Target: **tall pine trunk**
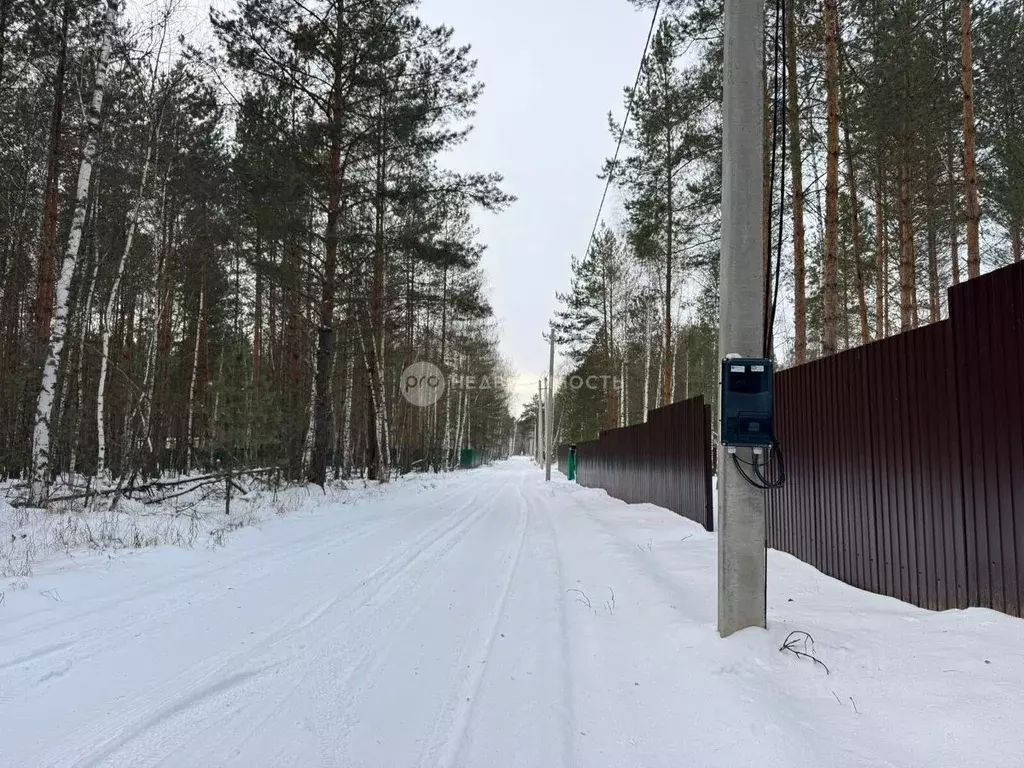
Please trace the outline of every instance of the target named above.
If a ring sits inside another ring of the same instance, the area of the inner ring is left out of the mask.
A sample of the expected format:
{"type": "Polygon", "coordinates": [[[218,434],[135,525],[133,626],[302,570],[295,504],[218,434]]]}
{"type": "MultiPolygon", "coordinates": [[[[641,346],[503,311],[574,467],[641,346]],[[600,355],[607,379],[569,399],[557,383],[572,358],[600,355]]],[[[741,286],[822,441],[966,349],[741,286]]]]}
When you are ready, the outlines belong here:
{"type": "Polygon", "coordinates": [[[674,340],[672,346],[671,390],[669,402],[675,402],[676,394],[676,387],[678,364],[679,349],[680,343],[678,340],[674,340]]]}
{"type": "Polygon", "coordinates": [[[315,358],[311,416],[311,436],[308,480],[322,487],[326,484],[329,452],[332,439],[331,375],[333,354],[333,328],[335,277],[337,267],[338,213],[328,216],[328,241],[318,314],[317,343],[315,358]]]}
{"type": "Polygon", "coordinates": [[[673,373],[672,358],[672,290],[673,256],[674,244],[673,175],[672,159],[673,147],[670,126],[667,130],[666,141],[666,178],[667,188],[666,192],[667,210],[664,321],[664,355],[662,390],[662,405],[671,404],[672,378],[673,373]]]}
{"type": "Polygon", "coordinates": [[[387,146],[384,122],[385,118],[383,103],[379,105],[377,136],[374,199],[374,243],[371,287],[369,300],[368,337],[370,367],[369,378],[371,388],[370,411],[376,443],[376,451],[372,478],[386,483],[390,475],[390,458],[386,393],[383,360],[386,336],[385,329],[385,260],[386,256],[385,221],[387,210],[387,146]]]}
{"type": "MultiPolygon", "coordinates": [[[[905,156],[900,164],[900,213],[899,217],[900,233],[899,269],[900,277],[900,331],[907,331],[917,326],[916,290],[915,267],[916,267],[913,218],[914,206],[911,167],[905,156]]],[[[908,151],[904,148],[905,155],[908,151]]]]}
{"type": "Polygon", "coordinates": [[[839,305],[838,282],[838,195],[839,131],[838,97],[839,83],[838,60],[838,16],[836,0],[823,0],[823,21],[825,33],[826,57],[825,73],[826,95],[827,143],[825,222],[825,252],[822,289],[824,308],[822,349],[824,356],[835,354],[838,349],[838,330],[837,326],[839,305]]]}
{"type": "Polygon", "coordinates": [[[963,101],[965,208],[965,217],[967,225],[967,255],[968,277],[973,278],[980,276],[980,251],[979,232],[981,215],[977,174],[973,78],[972,0],[961,0],[961,15],[962,37],[961,58],[963,101]]]}
{"type": "Polygon", "coordinates": [[[930,210],[927,228],[927,251],[928,265],[930,322],[934,323],[941,321],[941,306],[938,261],[938,236],[936,226],[934,222],[934,213],[930,210]]]}
{"type": "Polygon", "coordinates": [[[96,406],[98,450],[97,473],[101,474],[107,469],[106,454],[105,395],[111,337],[115,323],[114,313],[124,272],[134,241],[145,198],[145,193],[155,147],[159,133],[158,128],[154,125],[140,179],[136,202],[128,226],[127,234],[103,316],[100,368],[96,406]]]}
{"type": "Polygon", "coordinates": [[[628,425],[628,400],[629,394],[627,374],[627,363],[625,354],[623,354],[620,365],[619,401],[620,405],[620,410],[619,427],[628,425]]]}
{"type": "Polygon", "coordinates": [[[355,350],[350,333],[345,351],[346,359],[344,387],[343,417],[341,430],[342,474],[345,479],[350,478],[352,469],[352,410],[355,350]]]}
{"type": "Polygon", "coordinates": [[[100,54],[97,62],[95,80],[88,116],[86,137],[76,185],[76,200],[68,242],[56,290],[56,307],[49,331],[46,358],[43,366],[41,387],[37,403],[33,439],[32,460],[33,468],[30,494],[32,503],[42,504],[46,501],[50,476],[50,424],[61,357],[67,331],[70,290],[83,233],[93,165],[97,147],[104,92],[113,34],[120,0],[107,0],[100,54]]]}
{"type": "Polygon", "coordinates": [[[875,310],[876,317],[875,332],[875,340],[884,338],[886,334],[885,311],[886,313],[885,296],[888,290],[887,279],[887,266],[885,242],[885,228],[886,224],[883,198],[884,188],[883,170],[880,149],[876,166],[874,211],[875,219],[875,310]]]}
{"type": "MultiPolygon", "coordinates": [[[[452,411],[451,397],[452,387],[447,385],[444,392],[445,404],[444,420],[442,429],[441,454],[438,461],[438,465],[443,469],[449,469],[449,455],[451,450],[450,427],[452,411]]],[[[538,429],[540,421],[540,398],[538,393],[538,429]]],[[[539,439],[535,441],[535,454],[539,448],[539,439]]]]}
{"type": "Polygon", "coordinates": [[[947,139],[947,161],[949,208],[949,225],[950,257],[953,285],[959,284],[961,280],[961,268],[959,250],[959,223],[960,209],[958,204],[957,185],[957,178],[955,168],[955,141],[953,129],[951,127],[947,139]]]}
{"type": "Polygon", "coordinates": [[[332,376],[335,285],[342,225],[342,193],[345,171],[342,155],[342,130],[345,110],[343,88],[345,69],[344,46],[345,36],[345,2],[338,0],[336,5],[334,68],[328,120],[331,130],[328,176],[328,208],[325,237],[325,253],[318,316],[317,341],[314,375],[312,456],[309,466],[309,480],[323,487],[326,483],[329,451],[332,442],[333,426],[331,383],[332,376]]]}
{"type": "Polygon", "coordinates": [[[310,379],[306,412],[308,416],[306,427],[304,433],[305,439],[303,446],[302,464],[308,480],[313,470],[317,422],[317,380],[316,367],[318,362],[315,349],[310,364],[313,375],[310,379]]]}
{"type": "Polygon", "coordinates": [[[795,2],[786,3],[787,25],[788,113],[794,232],[794,308],[795,330],[795,361],[798,365],[807,362],[807,327],[805,237],[804,214],[805,197],[803,181],[802,151],[800,129],[797,69],[797,36],[795,2]]]}
{"type": "Polygon", "coordinates": [[[657,389],[655,399],[656,407],[660,406],[663,402],[662,395],[665,377],[661,375],[662,368],[664,364],[665,353],[664,352],[664,344],[659,344],[658,348],[657,367],[659,374],[657,380],[657,389]]]}
{"type": "Polygon", "coordinates": [[[652,337],[650,325],[650,312],[649,307],[645,304],[644,313],[644,376],[643,399],[643,421],[646,423],[648,419],[648,412],[650,407],[651,371],[651,359],[652,337]]]}
{"type": "Polygon", "coordinates": [[[891,311],[892,296],[890,294],[888,284],[889,276],[892,270],[892,262],[891,233],[887,224],[883,230],[883,258],[885,274],[886,286],[883,296],[883,311],[884,327],[883,334],[886,338],[892,334],[891,311]]]}
{"type": "MultiPolygon", "coordinates": [[[[469,391],[466,387],[458,393],[458,410],[454,440],[454,451],[449,469],[453,469],[459,465],[461,450],[464,447],[468,447],[463,436],[469,402],[469,391]]],[[[546,418],[550,418],[550,414],[546,414],[546,418]]]]}
{"type": "MultiPolygon", "coordinates": [[[[441,415],[439,406],[435,405],[434,423],[431,442],[431,452],[430,463],[435,470],[443,465],[446,447],[442,444],[447,438],[447,427],[450,414],[450,387],[446,387],[444,421],[439,425],[441,415]]],[[[442,368],[447,370],[448,295],[448,277],[449,269],[447,252],[442,267],[442,281],[440,331],[440,353],[439,362],[442,368]]]]}
{"type": "MultiPolygon", "coordinates": [[[[850,130],[848,125],[843,125],[843,132],[847,180],[851,211],[851,232],[853,252],[855,287],[857,293],[860,343],[865,344],[871,342],[868,315],[868,308],[863,260],[862,234],[860,218],[860,202],[856,167],[850,130]]],[[[842,97],[842,108],[846,114],[850,114],[848,91],[841,82],[839,90],[842,97]]],[[[837,44],[837,55],[842,57],[842,50],[837,44]]],[[[839,64],[839,72],[843,72],[842,59],[839,64]]]]}
{"type": "MultiPolygon", "coordinates": [[[[152,454],[150,459],[152,472],[161,473],[165,467],[165,449],[167,434],[167,404],[169,387],[167,373],[172,346],[172,333],[174,322],[174,281],[169,275],[166,279],[161,306],[161,313],[158,319],[156,356],[154,361],[156,368],[153,387],[150,393],[148,418],[152,420],[152,454]]],[[[170,264],[165,268],[170,270],[170,264]]]]}

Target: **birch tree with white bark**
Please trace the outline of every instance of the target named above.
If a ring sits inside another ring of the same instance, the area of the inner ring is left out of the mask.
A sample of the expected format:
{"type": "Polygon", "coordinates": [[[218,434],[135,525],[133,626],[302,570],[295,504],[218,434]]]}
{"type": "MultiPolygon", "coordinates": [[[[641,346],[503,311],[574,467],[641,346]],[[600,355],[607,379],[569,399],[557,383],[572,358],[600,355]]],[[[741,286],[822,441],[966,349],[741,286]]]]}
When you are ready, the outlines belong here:
{"type": "Polygon", "coordinates": [[[71,226],[56,288],[55,307],[50,329],[40,391],[37,402],[33,438],[32,461],[33,465],[30,500],[36,504],[44,504],[49,488],[51,467],[50,463],[51,421],[62,353],[68,329],[68,318],[71,285],[74,275],[85,224],[93,166],[97,151],[104,94],[111,48],[119,9],[119,0],[107,0],[91,101],[88,109],[87,132],[76,184],[75,206],[71,226]]]}

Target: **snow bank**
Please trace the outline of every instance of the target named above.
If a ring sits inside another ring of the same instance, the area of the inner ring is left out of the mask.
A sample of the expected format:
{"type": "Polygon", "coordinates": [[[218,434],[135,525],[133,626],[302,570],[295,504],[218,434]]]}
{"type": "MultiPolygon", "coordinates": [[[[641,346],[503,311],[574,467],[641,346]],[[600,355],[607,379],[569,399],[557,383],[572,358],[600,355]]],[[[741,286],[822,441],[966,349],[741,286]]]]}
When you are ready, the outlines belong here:
{"type": "MultiPolygon", "coordinates": [[[[0,578],[27,578],[42,568],[60,565],[60,561],[93,553],[108,553],[164,546],[193,547],[218,547],[233,531],[287,515],[308,514],[327,505],[350,504],[385,495],[387,488],[373,481],[330,482],[325,489],[313,485],[273,487],[259,479],[240,475],[237,480],[244,493],[234,489],[231,500],[230,513],[226,513],[224,485],[220,482],[191,489],[189,483],[161,490],[164,496],[184,490],[182,494],[162,502],[147,503],[146,497],[120,499],[114,504],[110,495],[53,503],[49,512],[36,508],[14,507],[1,496],[18,497],[13,485],[0,486],[0,578]]],[[[430,488],[446,481],[443,476],[414,473],[393,480],[393,486],[430,488]]],[[[51,490],[54,497],[81,494],[86,480],[78,477],[77,482],[51,490]]],[[[188,475],[174,480],[187,481],[188,475]]]]}
{"type": "Polygon", "coordinates": [[[563,480],[552,489],[556,502],[602,535],[601,549],[588,551],[581,538],[569,546],[581,554],[578,588],[589,598],[590,607],[577,601],[576,609],[592,613],[593,652],[606,656],[605,648],[643,647],[646,658],[618,661],[618,667],[632,666],[640,684],[656,688],[647,695],[668,700],[666,718],[655,707],[654,724],[627,715],[624,731],[608,712],[609,727],[625,740],[629,730],[648,734],[645,753],[655,765],[658,742],[664,750],[677,750],[677,765],[747,765],[750,740],[765,747],[759,766],[823,765],[874,766],[997,766],[1019,768],[1024,764],[1024,621],[982,608],[934,612],[855,588],[828,576],[786,553],[768,552],[768,630],[749,629],[722,641],[717,634],[717,537],[696,524],[652,505],[627,505],[599,490],[583,489],[563,480]],[[699,717],[713,737],[688,744],[696,751],[688,753],[660,733],[684,718],[699,717]],[[722,743],[720,718],[726,718],[738,745],[722,743]],[[703,714],[679,706],[674,697],[697,698],[703,714]],[[612,617],[608,604],[613,589],[617,606],[612,617]],[[649,592],[652,583],[660,593],[660,601],[649,592]],[[664,616],[665,603],[675,616],[664,616]]]}

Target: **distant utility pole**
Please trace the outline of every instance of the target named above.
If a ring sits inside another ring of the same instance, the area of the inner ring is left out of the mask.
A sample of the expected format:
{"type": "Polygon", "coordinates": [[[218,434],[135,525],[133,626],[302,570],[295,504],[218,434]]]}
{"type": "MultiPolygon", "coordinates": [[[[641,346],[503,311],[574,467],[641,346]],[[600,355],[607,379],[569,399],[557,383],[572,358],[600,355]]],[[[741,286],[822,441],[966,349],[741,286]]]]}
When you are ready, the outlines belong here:
{"type": "MultiPolygon", "coordinates": [[[[762,78],[764,0],[725,0],[722,201],[720,292],[720,358],[736,353],[746,358],[763,356],[764,319],[764,283],[762,209],[764,91],[762,78]]],[[[718,596],[718,629],[723,638],[746,627],[766,627],[766,537],[764,492],[745,482],[724,447],[719,447],[718,596]]]]}
{"type": "Polygon", "coordinates": [[[545,480],[550,481],[551,477],[553,445],[553,405],[555,334],[553,323],[549,332],[550,339],[549,368],[547,395],[547,418],[545,423],[546,429],[545,441],[546,447],[545,480]]]}
{"type": "Polygon", "coordinates": [[[543,427],[543,407],[542,381],[538,380],[537,422],[536,427],[535,454],[537,466],[540,466],[542,462],[542,449],[543,427]]]}

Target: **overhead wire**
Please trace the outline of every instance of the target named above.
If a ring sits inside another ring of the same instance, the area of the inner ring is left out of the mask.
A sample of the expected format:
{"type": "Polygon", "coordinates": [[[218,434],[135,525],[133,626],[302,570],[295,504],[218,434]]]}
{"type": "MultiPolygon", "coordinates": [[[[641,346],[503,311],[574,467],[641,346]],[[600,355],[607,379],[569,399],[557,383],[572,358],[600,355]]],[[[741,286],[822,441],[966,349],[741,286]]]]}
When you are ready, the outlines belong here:
{"type": "MultiPolygon", "coordinates": [[[[779,175],[779,210],[777,242],[773,241],[771,222],[774,217],[774,196],[779,154],[779,112],[780,92],[785,96],[788,83],[787,76],[788,48],[786,15],[786,0],[776,0],[775,34],[773,41],[773,89],[771,155],[767,215],[769,220],[767,249],[769,273],[766,277],[765,288],[763,346],[765,358],[772,358],[773,336],[780,282],[784,217],[786,142],[782,140],[781,155],[782,171],[779,175]],[[768,301],[769,278],[773,280],[771,302],[768,301]]],[[[643,74],[647,55],[656,26],[661,3],[657,0],[635,80],[633,85],[597,212],[584,253],[589,252],[594,240],[614,173],[637,91],[643,74]]],[[[732,458],[737,469],[747,482],[762,490],[778,489],[785,482],[785,465],[781,451],[776,444],[774,452],[777,457],[778,466],[775,479],[768,480],[756,455],[753,462],[746,462],[733,453],[732,458]],[[756,478],[750,476],[743,468],[743,464],[753,467],[756,478]]],[[[769,468],[766,460],[764,469],[769,468]]]]}
{"type": "Polygon", "coordinates": [[[626,112],[620,130],[614,155],[608,170],[606,181],[592,229],[583,256],[589,252],[594,240],[608,192],[614,175],[615,168],[621,148],[635,98],[645,66],[646,58],[655,30],[662,0],[657,0],[635,80],[631,90],[626,112]]]}

